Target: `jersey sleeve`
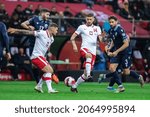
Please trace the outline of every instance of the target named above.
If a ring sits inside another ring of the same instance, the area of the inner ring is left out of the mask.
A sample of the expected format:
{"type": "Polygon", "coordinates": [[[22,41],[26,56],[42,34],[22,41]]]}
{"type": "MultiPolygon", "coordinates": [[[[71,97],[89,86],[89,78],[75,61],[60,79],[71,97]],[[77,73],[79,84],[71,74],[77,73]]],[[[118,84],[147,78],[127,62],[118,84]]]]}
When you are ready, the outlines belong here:
{"type": "Polygon", "coordinates": [[[101,28],[99,27],[97,27],[97,31],[98,35],[101,35],[101,28]]]}
{"type": "Polygon", "coordinates": [[[30,22],[28,23],[32,25],[34,21],[35,17],[30,18],[28,21],[30,22]]]}
{"type": "Polygon", "coordinates": [[[82,31],[82,26],[79,26],[75,32],[77,35],[80,35],[82,31]]]}
{"type": "Polygon", "coordinates": [[[41,30],[37,30],[39,31],[34,31],[34,36],[37,37],[41,37],[39,36],[43,35],[43,31],[41,30]]]}
{"type": "Polygon", "coordinates": [[[125,40],[127,39],[127,35],[124,30],[124,29],[120,27],[120,30],[118,31],[124,41],[125,40]]]}

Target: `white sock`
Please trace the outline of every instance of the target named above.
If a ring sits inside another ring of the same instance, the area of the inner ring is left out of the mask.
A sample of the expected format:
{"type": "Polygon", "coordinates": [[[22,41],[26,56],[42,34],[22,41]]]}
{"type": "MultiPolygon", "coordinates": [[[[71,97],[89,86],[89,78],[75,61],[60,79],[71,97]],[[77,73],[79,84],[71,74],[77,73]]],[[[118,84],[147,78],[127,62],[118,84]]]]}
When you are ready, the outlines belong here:
{"type": "Polygon", "coordinates": [[[86,62],[85,68],[87,76],[90,76],[91,68],[91,60],[93,59],[89,58],[88,58],[87,57],[86,62]]]}
{"type": "Polygon", "coordinates": [[[85,82],[85,75],[84,74],[80,76],[76,82],[75,85],[71,86],[74,88],[77,88],[78,86],[79,85],[84,82],[85,82]]]}
{"type": "Polygon", "coordinates": [[[51,85],[52,81],[51,80],[47,80],[45,81],[48,89],[48,91],[52,90],[52,86],[51,85]]]}
{"type": "Polygon", "coordinates": [[[123,86],[124,85],[119,85],[118,88],[122,88],[123,86]]]}
{"type": "Polygon", "coordinates": [[[51,91],[52,89],[51,82],[52,84],[51,75],[53,74],[49,73],[44,73],[43,76],[43,80],[44,78],[49,92],[50,89],[51,91]]]}
{"type": "Polygon", "coordinates": [[[37,85],[38,87],[42,87],[43,83],[43,82],[42,78],[41,78],[38,83],[37,85]]]}

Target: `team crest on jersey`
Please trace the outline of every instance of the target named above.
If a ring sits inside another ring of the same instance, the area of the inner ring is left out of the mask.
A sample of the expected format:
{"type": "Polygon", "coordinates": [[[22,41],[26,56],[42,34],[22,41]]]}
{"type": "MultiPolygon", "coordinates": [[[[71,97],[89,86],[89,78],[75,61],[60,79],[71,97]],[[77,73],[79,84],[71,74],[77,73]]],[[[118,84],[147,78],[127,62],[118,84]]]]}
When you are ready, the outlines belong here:
{"type": "Polygon", "coordinates": [[[122,28],[121,31],[122,32],[124,32],[122,28]]]}
{"type": "Polygon", "coordinates": [[[93,31],[89,31],[89,35],[93,35],[93,31]]]}
{"type": "Polygon", "coordinates": [[[95,32],[97,32],[97,28],[96,28],[92,30],[95,32]]]}
{"type": "Polygon", "coordinates": [[[48,26],[48,24],[45,24],[44,27],[47,28],[48,26]]]}

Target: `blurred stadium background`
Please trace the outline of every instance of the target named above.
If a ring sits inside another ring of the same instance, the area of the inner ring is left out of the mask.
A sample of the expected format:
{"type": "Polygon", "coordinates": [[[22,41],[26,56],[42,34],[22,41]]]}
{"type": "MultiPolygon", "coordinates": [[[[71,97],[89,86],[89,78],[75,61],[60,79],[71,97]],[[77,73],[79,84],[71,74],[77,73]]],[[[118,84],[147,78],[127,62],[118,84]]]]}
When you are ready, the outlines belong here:
{"type": "MultiPolygon", "coordinates": [[[[74,54],[71,44],[69,40],[71,35],[76,29],[79,25],[84,23],[84,15],[90,12],[94,13],[96,20],[96,25],[98,25],[102,28],[107,21],[107,18],[111,15],[117,16],[121,24],[124,28],[131,38],[131,45],[133,49],[132,55],[132,59],[133,63],[131,68],[141,73],[144,77],[145,82],[150,83],[150,13],[150,0],[0,0],[0,20],[4,22],[8,27],[21,28],[20,24],[24,21],[30,18],[35,15],[38,15],[40,8],[48,8],[51,14],[50,21],[57,23],[59,26],[59,34],[55,37],[56,39],[51,48],[51,52],[49,52],[47,57],[51,64],[55,69],[56,73],[60,79],[60,80],[64,80],[65,77],[70,75],[76,78],[82,73],[82,60],[79,53],[74,54]]],[[[29,38],[26,36],[15,36],[10,35],[10,48],[12,56],[18,52],[18,48],[22,47],[26,50],[26,54],[29,55],[29,38]]],[[[11,66],[11,64],[4,61],[2,65],[2,69],[0,73],[0,80],[34,80],[22,68],[19,72],[18,79],[13,79],[11,71],[8,66],[11,66]]],[[[100,43],[99,45],[100,49],[100,53],[97,55],[101,57],[96,61],[101,65],[93,70],[93,79],[90,80],[90,82],[97,81],[98,75],[99,73],[103,73],[107,72],[108,68],[108,59],[104,51],[104,44],[100,43]]],[[[134,79],[123,79],[124,82],[135,82],[134,79]]],[[[80,37],[78,37],[77,42],[78,48],[80,47],[81,41],[80,37]]]]}

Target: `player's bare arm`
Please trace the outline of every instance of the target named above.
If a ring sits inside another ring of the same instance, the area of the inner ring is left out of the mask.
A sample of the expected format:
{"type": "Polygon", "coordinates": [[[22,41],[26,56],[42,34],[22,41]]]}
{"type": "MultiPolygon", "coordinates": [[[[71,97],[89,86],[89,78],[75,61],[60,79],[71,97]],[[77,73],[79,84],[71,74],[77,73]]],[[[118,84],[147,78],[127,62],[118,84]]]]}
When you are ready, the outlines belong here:
{"type": "Polygon", "coordinates": [[[105,42],[103,40],[103,36],[102,35],[98,35],[99,42],[105,42]]]}
{"type": "Polygon", "coordinates": [[[124,42],[122,46],[120,48],[113,52],[113,53],[114,58],[117,54],[125,49],[129,46],[129,40],[127,39],[125,40],[124,41],[124,42]]]}
{"type": "Polygon", "coordinates": [[[34,35],[34,31],[23,30],[21,29],[9,28],[8,31],[8,33],[12,34],[16,34],[29,35],[34,35]]]}
{"type": "Polygon", "coordinates": [[[74,52],[78,52],[78,49],[76,44],[75,39],[77,36],[76,32],[75,34],[74,32],[70,39],[71,42],[73,47],[74,52]]]}
{"type": "Polygon", "coordinates": [[[29,21],[27,21],[29,20],[25,21],[22,23],[21,24],[22,27],[28,30],[32,30],[32,31],[36,29],[34,27],[30,25],[29,21]]]}

